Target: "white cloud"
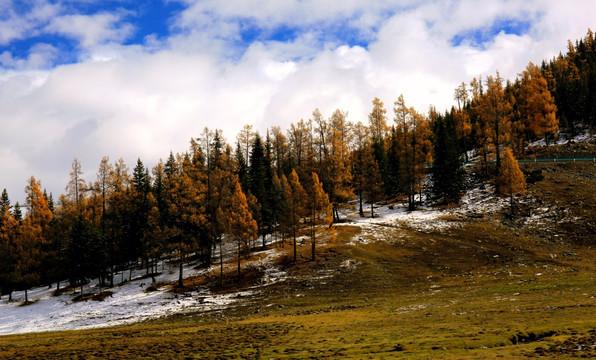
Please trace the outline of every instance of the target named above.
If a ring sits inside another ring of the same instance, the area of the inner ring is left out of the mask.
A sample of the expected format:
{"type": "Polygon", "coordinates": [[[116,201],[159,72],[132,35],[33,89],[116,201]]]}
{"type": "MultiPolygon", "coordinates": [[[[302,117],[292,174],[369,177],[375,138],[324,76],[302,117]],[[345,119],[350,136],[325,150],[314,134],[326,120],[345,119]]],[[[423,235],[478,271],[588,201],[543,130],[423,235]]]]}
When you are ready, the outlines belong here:
{"type": "Polygon", "coordinates": [[[411,1],[396,2],[325,1],[207,1],[187,1],[189,8],[176,19],[176,34],[165,38],[148,37],[143,45],[125,46],[120,44],[132,31],[119,14],[73,15],[57,16],[43,29],[78,39],[87,53],[78,63],[41,71],[24,71],[52,58],[54,49],[40,47],[26,60],[14,59],[10,52],[0,53],[0,63],[17,69],[8,72],[0,70],[0,187],[7,187],[12,198],[20,197],[27,177],[34,173],[56,195],[63,190],[73,156],[82,160],[88,180],[93,178],[101,156],[108,155],[113,161],[122,156],[131,166],[138,156],[149,165],[170,152],[185,151],[191,136],[198,136],[204,127],[221,128],[231,143],[243,124],[253,124],[261,131],[274,124],[287,128],[290,123],[309,117],[317,106],[328,117],[337,108],[347,111],[349,120],[366,122],[372,99],[377,95],[384,101],[390,118],[393,103],[402,92],[407,103],[424,113],[432,103],[442,110],[453,104],[453,89],[462,81],[468,82],[474,76],[492,74],[498,69],[504,77],[512,78],[531,61],[538,62],[565,50],[566,40],[582,37],[590,24],[596,5],[589,0],[572,7],[555,1],[506,1],[480,2],[469,0],[436,3],[411,1]],[[500,33],[479,47],[465,42],[454,48],[451,38],[465,31],[473,31],[507,18],[530,20],[528,32],[520,35],[500,33]],[[281,25],[303,27],[292,40],[284,42],[261,39],[240,50],[236,45],[241,29],[237,17],[251,20],[254,26],[269,30],[281,25]],[[365,47],[346,44],[323,33],[326,24],[347,21],[365,37],[374,40],[365,47]]]}
{"type": "Polygon", "coordinates": [[[16,39],[22,39],[38,33],[38,28],[47,22],[59,12],[60,6],[45,0],[33,0],[27,4],[31,8],[28,12],[21,14],[17,13],[13,10],[11,2],[1,2],[0,9],[0,45],[5,45],[16,39]]]}
{"type": "Polygon", "coordinates": [[[132,25],[125,23],[120,23],[122,16],[114,13],[101,13],[90,15],[65,15],[54,18],[44,30],[45,32],[60,34],[77,39],[82,47],[88,49],[109,42],[114,42],[119,43],[125,40],[132,33],[133,29],[132,25]]]}

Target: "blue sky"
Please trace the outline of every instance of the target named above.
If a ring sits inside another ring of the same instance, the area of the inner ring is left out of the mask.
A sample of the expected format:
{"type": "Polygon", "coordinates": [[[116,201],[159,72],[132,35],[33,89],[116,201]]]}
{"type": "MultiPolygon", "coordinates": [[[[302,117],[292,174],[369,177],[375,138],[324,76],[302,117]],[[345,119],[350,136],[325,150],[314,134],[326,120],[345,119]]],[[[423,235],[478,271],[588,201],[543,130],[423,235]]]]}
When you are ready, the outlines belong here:
{"type": "Polygon", "coordinates": [[[33,174],[56,196],[63,192],[74,156],[82,162],[88,181],[92,181],[101,158],[108,155],[113,162],[121,156],[130,166],[139,156],[149,167],[170,153],[187,151],[190,136],[198,136],[205,127],[222,129],[227,140],[232,143],[243,124],[251,124],[261,133],[274,124],[287,129],[290,123],[309,118],[316,107],[327,117],[337,108],[348,112],[349,121],[366,123],[374,96],[384,101],[391,122],[393,102],[402,94],[408,104],[424,114],[431,103],[441,110],[453,106],[453,89],[462,82],[499,71],[504,78],[513,79],[531,61],[538,63],[566,50],[567,41],[583,37],[592,23],[596,7],[594,0],[575,0],[572,5],[556,0],[446,0],[356,0],[336,1],[314,0],[102,0],[0,0],[0,189],[7,188],[12,199],[22,200],[26,180],[33,174]]]}

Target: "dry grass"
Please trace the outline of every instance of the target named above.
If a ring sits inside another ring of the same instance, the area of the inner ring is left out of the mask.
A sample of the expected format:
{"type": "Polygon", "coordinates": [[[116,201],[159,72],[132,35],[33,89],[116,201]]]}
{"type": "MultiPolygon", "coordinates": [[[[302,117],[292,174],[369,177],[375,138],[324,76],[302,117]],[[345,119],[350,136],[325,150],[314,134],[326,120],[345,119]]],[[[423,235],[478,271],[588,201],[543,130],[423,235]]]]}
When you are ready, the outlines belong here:
{"type": "MultiPolygon", "coordinates": [[[[566,214],[581,218],[573,228],[553,218],[549,224],[537,227],[525,226],[522,218],[501,225],[505,215],[463,222],[461,227],[429,234],[388,227],[379,228],[378,236],[387,240],[351,245],[352,241],[361,236],[359,227],[339,226],[320,233],[316,261],[310,261],[310,241],[298,247],[298,262],[292,263],[292,247],[286,244],[277,264],[290,274],[286,281],[260,287],[260,294],[229,310],[202,314],[178,316],[128,326],[106,329],[21,335],[0,337],[0,358],[23,359],[76,358],[147,359],[287,359],[305,358],[386,359],[400,358],[417,359],[514,359],[539,356],[545,358],[593,357],[596,325],[596,249],[586,242],[585,231],[593,231],[595,167],[586,165],[561,171],[545,171],[545,179],[529,186],[529,195],[542,197],[540,206],[566,206],[566,214]],[[561,194],[572,197],[564,205],[561,194]]],[[[237,284],[232,261],[224,277],[224,288],[219,290],[219,273],[186,281],[188,288],[207,285],[214,290],[226,292],[254,286],[262,275],[260,268],[243,265],[243,280],[237,284]]]]}

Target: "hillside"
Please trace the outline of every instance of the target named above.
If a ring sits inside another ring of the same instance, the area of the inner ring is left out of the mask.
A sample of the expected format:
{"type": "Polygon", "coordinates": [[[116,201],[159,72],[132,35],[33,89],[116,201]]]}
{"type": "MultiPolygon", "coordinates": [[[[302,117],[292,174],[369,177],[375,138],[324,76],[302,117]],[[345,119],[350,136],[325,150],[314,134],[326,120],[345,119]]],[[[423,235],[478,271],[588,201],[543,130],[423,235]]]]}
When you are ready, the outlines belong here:
{"type": "MultiPolygon", "coordinates": [[[[235,260],[227,260],[224,286],[220,288],[217,263],[209,269],[193,269],[189,263],[185,289],[174,288],[175,268],[169,276],[166,264],[155,292],[145,290],[151,279],[140,277],[112,290],[113,294],[102,300],[73,302],[68,294],[55,298],[39,289],[37,303],[25,306],[1,300],[2,333],[59,330],[128,324],[102,329],[0,336],[0,358],[94,358],[302,358],[412,358],[585,357],[596,356],[596,280],[596,251],[594,247],[596,216],[596,163],[525,163],[521,165],[528,178],[528,193],[521,199],[515,216],[510,214],[507,200],[494,197],[492,187],[474,176],[474,167],[467,168],[470,186],[458,207],[436,208],[424,206],[413,212],[406,211],[403,202],[382,205],[374,219],[358,217],[355,208],[341,210],[342,223],[318,230],[317,259],[310,262],[310,239],[301,237],[297,264],[292,263],[292,247],[276,243],[244,260],[242,282],[235,282],[235,260]],[[36,322],[32,319],[53,312],[61,316],[36,322]]],[[[531,149],[533,157],[563,157],[570,153],[595,154],[595,144],[583,143],[531,149]]]]}

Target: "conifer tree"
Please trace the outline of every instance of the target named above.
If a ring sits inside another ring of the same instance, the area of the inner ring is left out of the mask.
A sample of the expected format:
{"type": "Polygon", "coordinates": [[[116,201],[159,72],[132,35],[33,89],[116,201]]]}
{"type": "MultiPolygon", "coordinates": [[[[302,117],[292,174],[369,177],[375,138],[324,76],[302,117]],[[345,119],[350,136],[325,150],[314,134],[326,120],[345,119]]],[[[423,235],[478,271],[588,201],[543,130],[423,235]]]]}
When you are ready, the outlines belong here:
{"type": "Polygon", "coordinates": [[[307,196],[305,191],[299,180],[298,174],[293,169],[288,178],[282,177],[282,185],[284,189],[284,196],[287,207],[286,221],[293,236],[294,256],[294,263],[297,259],[297,246],[296,235],[302,219],[306,213],[305,203],[307,196]]]}
{"type": "Polygon", "coordinates": [[[467,143],[466,138],[471,132],[472,128],[470,120],[469,112],[465,109],[468,104],[468,93],[466,85],[463,81],[454,91],[454,99],[457,101],[458,107],[457,111],[452,110],[453,117],[455,121],[458,136],[462,144],[462,149],[465,155],[465,161],[468,162],[467,143]]]}
{"type": "Polygon", "coordinates": [[[432,170],[433,190],[437,198],[441,198],[444,203],[458,202],[463,183],[461,165],[461,159],[453,111],[444,115],[440,116],[434,125],[434,158],[432,170]]]}
{"type": "Polygon", "coordinates": [[[380,99],[376,98],[373,101],[373,108],[370,114],[368,115],[372,146],[374,157],[378,165],[383,181],[387,180],[387,174],[386,170],[387,164],[387,158],[385,140],[389,129],[386,118],[386,110],[383,103],[380,99]]]}
{"type": "Polygon", "coordinates": [[[272,172],[270,160],[261,138],[257,132],[254,138],[254,142],[250,156],[249,179],[249,187],[250,191],[257,199],[260,205],[260,215],[255,217],[258,219],[259,233],[263,238],[263,243],[265,243],[265,237],[271,230],[273,222],[273,217],[270,190],[272,186],[272,172]]]}
{"type": "Polygon", "coordinates": [[[395,119],[398,126],[398,133],[403,139],[400,160],[400,172],[402,189],[408,196],[408,210],[415,210],[415,194],[421,194],[427,169],[427,164],[432,162],[432,154],[431,131],[429,122],[413,108],[407,108],[401,95],[394,107],[395,119]]]}
{"type": "Polygon", "coordinates": [[[315,258],[316,231],[315,227],[318,222],[322,220],[325,224],[330,225],[333,219],[332,214],[332,209],[328,195],[324,192],[322,183],[320,182],[317,174],[314,171],[311,176],[311,181],[308,187],[308,204],[311,230],[312,262],[315,258]]]}
{"type": "Polygon", "coordinates": [[[18,201],[17,201],[14,206],[13,209],[13,213],[12,213],[14,218],[18,223],[22,223],[23,219],[23,215],[22,212],[21,207],[18,201]]]}
{"type": "Polygon", "coordinates": [[[530,62],[521,75],[522,75],[518,99],[520,114],[526,125],[526,129],[532,132],[537,137],[544,136],[547,146],[551,137],[556,137],[558,129],[558,121],[556,117],[556,113],[557,109],[553,98],[549,92],[547,82],[540,70],[537,66],[530,62]]]}
{"type": "Polygon", "coordinates": [[[272,144],[272,165],[275,169],[276,174],[280,179],[282,174],[289,173],[289,169],[291,169],[291,165],[289,159],[289,151],[288,140],[281,130],[280,126],[274,126],[271,128],[272,144]]]}
{"type": "Polygon", "coordinates": [[[29,180],[25,190],[26,194],[26,205],[28,209],[27,215],[23,221],[21,235],[16,239],[15,246],[16,252],[15,257],[16,261],[15,266],[15,280],[23,286],[25,291],[25,302],[28,302],[27,289],[36,284],[40,278],[40,270],[44,255],[42,247],[45,245],[48,228],[53,215],[43,194],[40,187],[40,183],[32,176],[29,180]]]}
{"type": "Polygon", "coordinates": [[[0,296],[5,293],[9,293],[9,299],[11,299],[13,289],[15,285],[15,281],[14,277],[15,273],[15,239],[19,232],[19,222],[15,219],[10,211],[10,201],[6,189],[4,189],[0,198],[0,296]]]}
{"type": "Polygon", "coordinates": [[[84,196],[84,192],[86,189],[86,185],[83,176],[84,175],[80,161],[75,157],[72,164],[72,169],[70,173],[70,179],[66,188],[67,193],[75,204],[77,209],[80,210],[82,200],[84,196]]]}
{"type": "Polygon", "coordinates": [[[320,169],[322,179],[324,180],[329,198],[332,203],[333,213],[333,221],[339,221],[339,215],[338,206],[352,198],[353,194],[352,189],[352,175],[348,145],[351,139],[351,127],[349,123],[346,119],[347,114],[337,109],[331,117],[329,121],[328,134],[328,148],[325,152],[325,160],[323,165],[320,169]]]}
{"type": "Polygon", "coordinates": [[[500,170],[501,154],[501,147],[508,142],[510,134],[510,117],[511,105],[505,96],[503,85],[503,80],[498,72],[496,77],[488,76],[486,81],[487,89],[486,93],[481,96],[479,104],[479,111],[483,126],[480,135],[492,142],[492,149],[494,149],[496,156],[496,169],[497,177],[500,170]]]}
{"type": "Polygon", "coordinates": [[[234,188],[230,206],[229,205],[227,216],[226,216],[230,234],[237,244],[237,274],[238,280],[240,280],[241,272],[241,264],[240,259],[242,246],[247,247],[250,241],[254,239],[258,236],[258,227],[256,222],[253,218],[247,204],[246,197],[242,191],[240,184],[236,181],[234,188]]]}
{"type": "Polygon", "coordinates": [[[519,168],[517,161],[516,161],[510,148],[505,148],[504,157],[501,165],[501,169],[499,177],[497,180],[500,184],[499,189],[501,194],[510,197],[510,204],[513,209],[513,195],[519,193],[523,194],[526,190],[526,184],[524,175],[519,168]]]}

